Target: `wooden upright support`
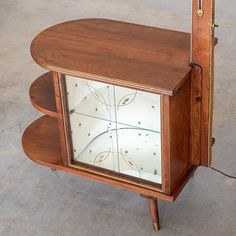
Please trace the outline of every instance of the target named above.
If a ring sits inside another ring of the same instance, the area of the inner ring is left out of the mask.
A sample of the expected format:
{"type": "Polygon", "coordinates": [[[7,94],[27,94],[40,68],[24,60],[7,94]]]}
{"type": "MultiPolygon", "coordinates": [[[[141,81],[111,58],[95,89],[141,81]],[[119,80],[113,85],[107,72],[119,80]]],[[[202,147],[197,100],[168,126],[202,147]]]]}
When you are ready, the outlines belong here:
{"type": "Polygon", "coordinates": [[[202,102],[201,107],[201,153],[200,164],[206,166],[211,166],[212,134],[212,124],[213,102],[213,90],[214,72],[213,74],[214,66],[214,33],[215,23],[214,14],[215,4],[215,0],[193,0],[192,9],[192,41],[191,58],[191,62],[200,66],[202,70],[201,99],[202,102]]]}

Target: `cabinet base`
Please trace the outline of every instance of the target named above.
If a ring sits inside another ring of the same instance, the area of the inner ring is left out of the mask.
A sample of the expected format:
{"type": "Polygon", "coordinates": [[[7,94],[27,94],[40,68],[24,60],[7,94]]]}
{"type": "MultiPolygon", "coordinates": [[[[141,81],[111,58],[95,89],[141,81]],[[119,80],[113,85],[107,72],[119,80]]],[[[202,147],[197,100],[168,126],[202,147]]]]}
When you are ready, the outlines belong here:
{"type": "Polygon", "coordinates": [[[62,159],[60,144],[59,134],[58,129],[58,122],[56,118],[51,117],[47,116],[43,116],[32,123],[24,132],[22,139],[22,143],[25,154],[33,161],[43,166],[48,167],[52,169],[59,170],[84,177],[93,179],[137,192],[144,195],[171,202],[174,201],[187,182],[193,174],[197,167],[193,166],[185,175],[176,187],[174,192],[170,195],[165,194],[159,189],[145,187],[138,183],[133,183],[125,181],[116,177],[112,178],[101,174],[91,172],[91,171],[83,169],[79,169],[64,165],[62,159]]]}

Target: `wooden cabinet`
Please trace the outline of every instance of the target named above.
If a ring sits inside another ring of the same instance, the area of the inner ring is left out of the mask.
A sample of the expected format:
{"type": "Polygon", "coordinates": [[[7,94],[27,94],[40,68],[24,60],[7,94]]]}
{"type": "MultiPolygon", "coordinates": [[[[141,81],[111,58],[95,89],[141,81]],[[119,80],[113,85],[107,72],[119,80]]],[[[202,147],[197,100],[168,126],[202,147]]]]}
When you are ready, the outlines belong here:
{"type": "Polygon", "coordinates": [[[35,61],[49,71],[34,81],[30,89],[30,96],[32,104],[45,115],[32,123],[25,131],[22,139],[23,147],[27,156],[34,161],[47,167],[90,178],[135,191],[148,198],[154,229],[159,229],[159,221],[157,203],[157,199],[169,201],[174,201],[186,183],[199,165],[209,165],[211,158],[211,118],[210,98],[212,93],[211,82],[213,75],[208,65],[213,66],[213,54],[209,51],[207,58],[205,52],[214,48],[216,41],[213,33],[200,35],[197,30],[207,19],[213,21],[213,12],[211,7],[207,7],[205,15],[200,17],[195,11],[197,6],[193,5],[194,28],[192,35],[185,33],[145,26],[103,19],[92,19],[76,20],[60,24],[47,29],[40,33],[33,41],[31,47],[31,53],[35,61]],[[212,46],[208,49],[202,44],[201,37],[212,46]],[[200,64],[188,58],[199,58],[200,64]],[[202,45],[198,46],[197,41],[201,41],[202,45]]]}

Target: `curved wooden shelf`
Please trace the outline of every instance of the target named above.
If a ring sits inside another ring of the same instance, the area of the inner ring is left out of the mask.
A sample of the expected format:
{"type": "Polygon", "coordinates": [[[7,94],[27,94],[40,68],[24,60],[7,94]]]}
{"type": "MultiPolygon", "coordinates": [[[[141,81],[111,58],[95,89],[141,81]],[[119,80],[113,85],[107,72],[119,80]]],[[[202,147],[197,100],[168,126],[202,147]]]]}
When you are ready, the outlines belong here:
{"type": "Polygon", "coordinates": [[[33,161],[41,165],[53,168],[58,165],[62,165],[61,150],[60,143],[58,126],[57,119],[52,117],[47,116],[43,116],[32,123],[24,132],[22,138],[22,143],[25,154],[33,161]]]}
{"type": "Polygon", "coordinates": [[[34,81],[31,86],[29,90],[29,93],[32,105],[38,110],[43,113],[53,117],[57,117],[57,112],[55,98],[54,87],[53,83],[52,72],[49,72],[44,74],[34,81]]]}

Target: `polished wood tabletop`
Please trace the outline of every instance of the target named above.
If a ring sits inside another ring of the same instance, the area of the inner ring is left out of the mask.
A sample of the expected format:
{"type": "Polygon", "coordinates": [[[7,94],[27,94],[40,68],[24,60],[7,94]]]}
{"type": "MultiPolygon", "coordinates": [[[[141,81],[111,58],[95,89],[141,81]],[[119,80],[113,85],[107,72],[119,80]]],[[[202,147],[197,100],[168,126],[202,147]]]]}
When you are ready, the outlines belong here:
{"type": "Polygon", "coordinates": [[[35,37],[31,46],[31,52],[34,59],[41,66],[49,70],[71,75],[77,76],[122,86],[135,88],[150,92],[161,93],[169,95],[173,95],[178,88],[182,85],[187,75],[191,69],[189,65],[190,59],[190,34],[186,33],[140,25],[103,19],[86,19],[82,20],[76,20],[59,24],[45,30],[35,37]]]}

